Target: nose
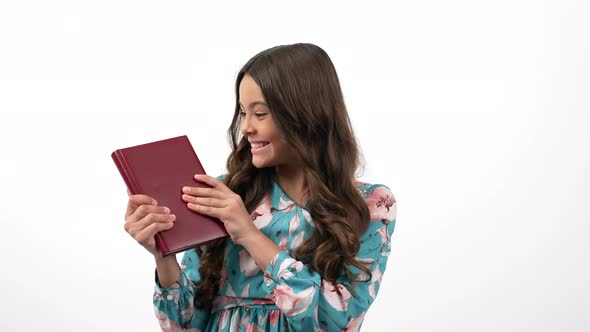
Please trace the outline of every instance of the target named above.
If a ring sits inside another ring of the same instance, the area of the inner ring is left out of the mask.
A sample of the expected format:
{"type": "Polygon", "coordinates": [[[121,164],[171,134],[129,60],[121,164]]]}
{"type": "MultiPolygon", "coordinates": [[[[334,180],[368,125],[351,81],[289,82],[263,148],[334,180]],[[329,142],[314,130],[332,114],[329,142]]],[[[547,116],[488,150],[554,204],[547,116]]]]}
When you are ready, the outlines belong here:
{"type": "Polygon", "coordinates": [[[248,136],[253,134],[255,130],[255,128],[253,127],[248,115],[245,115],[241,118],[240,123],[240,129],[242,133],[243,136],[248,136]]]}

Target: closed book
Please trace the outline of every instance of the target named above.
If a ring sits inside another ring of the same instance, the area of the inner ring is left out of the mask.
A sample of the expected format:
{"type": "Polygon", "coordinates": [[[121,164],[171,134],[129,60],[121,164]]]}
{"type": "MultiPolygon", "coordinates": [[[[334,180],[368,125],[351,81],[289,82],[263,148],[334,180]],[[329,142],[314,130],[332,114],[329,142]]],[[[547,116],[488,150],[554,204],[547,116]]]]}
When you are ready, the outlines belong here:
{"type": "Polygon", "coordinates": [[[169,208],[172,214],[177,216],[171,229],[159,232],[155,236],[156,245],[161,254],[165,256],[178,253],[206,243],[210,241],[229,236],[222,222],[215,218],[200,214],[189,209],[182,197],[182,190],[183,186],[198,187],[211,187],[194,179],[194,174],[206,174],[187,136],[181,136],[149,143],[115,150],[111,156],[131,194],[143,194],[155,199],[159,206],[164,206],[169,208]]]}

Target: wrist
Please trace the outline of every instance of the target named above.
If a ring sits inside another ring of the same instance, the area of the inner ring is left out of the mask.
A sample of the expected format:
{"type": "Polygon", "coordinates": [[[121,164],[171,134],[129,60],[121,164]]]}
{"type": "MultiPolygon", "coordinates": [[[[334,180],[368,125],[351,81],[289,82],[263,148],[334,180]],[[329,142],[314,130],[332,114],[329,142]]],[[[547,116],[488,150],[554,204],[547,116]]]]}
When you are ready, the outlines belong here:
{"type": "Polygon", "coordinates": [[[246,247],[253,243],[256,243],[260,241],[261,236],[265,236],[264,235],[258,228],[254,228],[254,229],[245,235],[241,238],[238,244],[244,247],[246,247]]]}
{"type": "Polygon", "coordinates": [[[249,234],[243,238],[240,244],[243,246],[254,259],[260,270],[265,271],[274,256],[281,251],[280,247],[259,230],[257,228],[257,231],[249,234]]]}
{"type": "Polygon", "coordinates": [[[164,263],[174,261],[176,262],[176,255],[172,255],[164,256],[159,252],[153,255],[156,262],[157,263],[164,263]]]}

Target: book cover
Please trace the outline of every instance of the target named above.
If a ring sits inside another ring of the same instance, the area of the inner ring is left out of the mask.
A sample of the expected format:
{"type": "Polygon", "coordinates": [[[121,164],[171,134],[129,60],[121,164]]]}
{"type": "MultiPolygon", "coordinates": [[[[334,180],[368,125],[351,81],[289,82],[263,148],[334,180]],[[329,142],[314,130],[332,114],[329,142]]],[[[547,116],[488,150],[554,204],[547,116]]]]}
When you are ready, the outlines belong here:
{"type": "Polygon", "coordinates": [[[182,186],[201,187],[210,187],[204,183],[194,180],[194,174],[206,174],[187,136],[176,137],[140,145],[115,150],[111,156],[131,194],[142,194],[153,198],[157,201],[159,206],[167,206],[176,217],[174,225],[171,229],[157,233],[155,239],[159,251],[165,256],[185,251],[213,240],[229,236],[222,222],[215,218],[200,214],[190,210],[182,199],[182,186]]]}

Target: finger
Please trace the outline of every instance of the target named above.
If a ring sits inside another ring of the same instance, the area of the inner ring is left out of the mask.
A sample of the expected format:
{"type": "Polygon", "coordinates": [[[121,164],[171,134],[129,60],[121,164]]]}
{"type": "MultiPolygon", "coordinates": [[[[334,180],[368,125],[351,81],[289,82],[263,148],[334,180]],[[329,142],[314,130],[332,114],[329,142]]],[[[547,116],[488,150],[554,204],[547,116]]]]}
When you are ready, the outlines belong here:
{"type": "Polygon", "coordinates": [[[132,195],[130,191],[129,190],[128,188],[127,191],[128,196],[131,196],[132,195]]]}
{"type": "Polygon", "coordinates": [[[214,198],[208,197],[196,197],[189,195],[183,194],[182,198],[185,202],[199,205],[215,207],[220,208],[227,206],[227,202],[221,199],[214,198]]]}
{"type": "Polygon", "coordinates": [[[157,201],[151,197],[146,195],[140,194],[135,194],[137,195],[133,195],[129,196],[129,199],[135,203],[136,205],[147,204],[153,205],[157,205],[157,201]]]}
{"type": "Polygon", "coordinates": [[[207,184],[214,188],[215,188],[227,193],[233,193],[224,183],[217,179],[213,177],[209,176],[205,174],[195,174],[194,178],[196,180],[207,184]]]}
{"type": "Polygon", "coordinates": [[[131,223],[136,223],[142,219],[147,215],[150,213],[163,214],[168,214],[171,212],[169,208],[165,207],[150,205],[143,204],[139,206],[138,206],[132,214],[126,218],[126,220],[130,220],[131,223]]]}
{"type": "Polygon", "coordinates": [[[227,195],[227,194],[215,188],[211,188],[191,187],[183,187],[183,193],[193,196],[204,197],[208,197],[220,199],[224,199],[227,195]]]}
{"type": "Polygon", "coordinates": [[[140,232],[148,227],[153,224],[162,223],[173,222],[176,220],[176,216],[174,214],[166,213],[160,213],[161,211],[156,212],[151,212],[146,214],[142,217],[137,217],[129,218],[137,221],[131,221],[125,224],[125,230],[134,237],[139,232],[140,232]]]}
{"type": "Polygon", "coordinates": [[[129,198],[126,212],[125,216],[126,218],[134,212],[141,205],[157,205],[157,201],[154,199],[148,196],[140,194],[136,194],[138,195],[133,195],[129,196],[129,198]]]}
{"type": "Polygon", "coordinates": [[[135,238],[138,243],[143,244],[147,244],[147,242],[155,236],[155,234],[161,231],[167,230],[172,228],[173,227],[173,223],[154,223],[149,226],[140,232],[139,232],[135,238]]]}
{"type": "Polygon", "coordinates": [[[140,231],[146,228],[155,223],[161,223],[174,222],[176,218],[175,214],[161,213],[149,213],[141,219],[132,225],[132,230],[140,231]]]}
{"type": "Polygon", "coordinates": [[[210,216],[215,218],[220,219],[222,209],[214,207],[198,205],[193,203],[187,203],[187,207],[193,211],[210,216]]]}

